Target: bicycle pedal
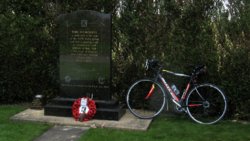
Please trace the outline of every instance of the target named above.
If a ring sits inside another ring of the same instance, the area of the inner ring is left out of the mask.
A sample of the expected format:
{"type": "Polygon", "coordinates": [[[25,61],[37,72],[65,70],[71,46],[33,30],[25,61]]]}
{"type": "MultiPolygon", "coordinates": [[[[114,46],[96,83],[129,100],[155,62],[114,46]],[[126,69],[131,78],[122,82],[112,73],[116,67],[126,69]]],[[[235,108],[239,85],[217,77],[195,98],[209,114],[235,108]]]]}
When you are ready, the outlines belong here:
{"type": "Polygon", "coordinates": [[[177,105],[175,106],[182,107],[181,104],[173,99],[171,100],[177,105]]]}
{"type": "Polygon", "coordinates": [[[183,112],[187,113],[187,112],[186,108],[182,107],[178,107],[177,104],[175,108],[177,110],[175,111],[182,113],[183,112]]]}

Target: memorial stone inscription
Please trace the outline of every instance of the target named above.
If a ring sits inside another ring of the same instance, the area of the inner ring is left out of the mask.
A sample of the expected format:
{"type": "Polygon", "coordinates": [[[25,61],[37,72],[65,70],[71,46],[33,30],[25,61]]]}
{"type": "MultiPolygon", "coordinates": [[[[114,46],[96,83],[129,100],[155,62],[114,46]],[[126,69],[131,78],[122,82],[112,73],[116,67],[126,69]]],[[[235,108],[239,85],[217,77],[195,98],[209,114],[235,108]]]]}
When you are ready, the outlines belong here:
{"type": "Polygon", "coordinates": [[[93,98],[96,102],[97,111],[94,118],[98,119],[119,120],[121,116],[126,112],[119,103],[118,101],[112,100],[110,91],[111,75],[111,14],[105,14],[94,11],[82,10],[83,11],[78,11],[68,14],[60,15],[56,20],[56,24],[57,42],[59,46],[60,54],[59,62],[60,76],[60,92],[59,96],[51,100],[45,107],[45,115],[61,116],[65,116],[69,117],[72,116],[72,106],[74,101],[78,98],[86,96],[93,96],[93,98]]]}
{"type": "Polygon", "coordinates": [[[106,14],[100,13],[93,11],[77,11],[70,14],[59,16],[57,20],[58,25],[57,29],[58,37],[58,41],[60,48],[60,68],[61,96],[65,97],[74,98],[78,98],[84,96],[89,96],[93,95],[94,99],[108,100],[111,98],[110,91],[110,85],[111,77],[110,79],[111,45],[111,14],[106,14]]]}

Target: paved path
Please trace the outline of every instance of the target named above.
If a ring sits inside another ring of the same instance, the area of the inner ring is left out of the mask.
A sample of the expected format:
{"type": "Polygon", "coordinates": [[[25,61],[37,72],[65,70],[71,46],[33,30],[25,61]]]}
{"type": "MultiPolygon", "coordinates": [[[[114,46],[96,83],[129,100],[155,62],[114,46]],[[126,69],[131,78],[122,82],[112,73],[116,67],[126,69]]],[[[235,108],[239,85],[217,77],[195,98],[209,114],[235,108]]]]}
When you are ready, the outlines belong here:
{"type": "Polygon", "coordinates": [[[50,129],[46,132],[41,135],[41,136],[34,140],[35,141],[74,141],[78,140],[81,136],[82,135],[90,128],[86,127],[81,127],[65,126],[54,126],[54,127],[50,129]]]}

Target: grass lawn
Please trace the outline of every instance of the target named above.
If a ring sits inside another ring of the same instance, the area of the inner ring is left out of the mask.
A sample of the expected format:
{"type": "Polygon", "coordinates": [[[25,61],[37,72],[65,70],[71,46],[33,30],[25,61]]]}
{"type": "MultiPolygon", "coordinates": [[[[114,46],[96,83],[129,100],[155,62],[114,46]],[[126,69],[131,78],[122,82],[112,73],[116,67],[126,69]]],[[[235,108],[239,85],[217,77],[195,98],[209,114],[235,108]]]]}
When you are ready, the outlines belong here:
{"type": "Polygon", "coordinates": [[[90,129],[83,137],[82,135],[81,141],[95,141],[99,140],[106,141],[165,141],[250,141],[250,124],[234,123],[230,121],[226,121],[220,122],[215,125],[202,125],[195,123],[189,119],[185,117],[177,117],[177,118],[162,116],[155,119],[150,126],[149,130],[145,132],[141,131],[128,131],[112,129],[99,129],[101,128],[94,129],[90,129]]]}
{"type": "Polygon", "coordinates": [[[24,106],[20,106],[14,105],[16,106],[10,105],[7,106],[3,105],[5,106],[0,106],[0,141],[31,141],[33,140],[51,127],[50,125],[44,124],[40,124],[31,122],[27,122],[13,121],[9,119],[10,117],[19,112],[25,109],[25,107],[24,106]]]}
{"type": "MultiPolygon", "coordinates": [[[[175,118],[162,115],[155,119],[152,123],[147,131],[128,131],[113,129],[104,129],[100,128],[88,130],[81,138],[80,141],[131,141],[153,141],[157,140],[162,141],[250,141],[250,124],[234,123],[227,121],[220,122],[215,125],[202,125],[195,123],[189,119],[185,117],[179,117],[175,118]]],[[[9,118],[15,114],[25,109],[25,106],[20,106],[14,105],[12,106],[0,106],[0,141],[31,141],[40,135],[51,127],[51,125],[38,123],[29,122],[11,121],[9,118]]]]}

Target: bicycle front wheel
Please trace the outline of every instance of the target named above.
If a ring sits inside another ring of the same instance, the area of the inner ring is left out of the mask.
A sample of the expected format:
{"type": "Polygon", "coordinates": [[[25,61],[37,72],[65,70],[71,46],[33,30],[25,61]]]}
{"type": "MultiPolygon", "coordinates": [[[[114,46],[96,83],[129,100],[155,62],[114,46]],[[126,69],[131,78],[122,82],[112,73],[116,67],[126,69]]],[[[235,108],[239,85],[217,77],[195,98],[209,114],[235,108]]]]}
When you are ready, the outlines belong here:
{"type": "Polygon", "coordinates": [[[131,112],[131,113],[137,117],[144,119],[149,119],[154,117],[158,115],[163,109],[165,105],[165,93],[163,89],[159,83],[149,79],[143,79],[135,82],[129,89],[126,97],[126,101],[128,108],[131,112]]]}
{"type": "Polygon", "coordinates": [[[213,124],[217,122],[222,119],[225,114],[227,107],[227,103],[226,98],[222,91],[216,86],[211,84],[202,84],[193,88],[188,95],[186,101],[188,115],[196,122],[202,124],[213,124]]]}

